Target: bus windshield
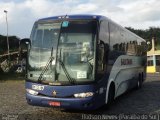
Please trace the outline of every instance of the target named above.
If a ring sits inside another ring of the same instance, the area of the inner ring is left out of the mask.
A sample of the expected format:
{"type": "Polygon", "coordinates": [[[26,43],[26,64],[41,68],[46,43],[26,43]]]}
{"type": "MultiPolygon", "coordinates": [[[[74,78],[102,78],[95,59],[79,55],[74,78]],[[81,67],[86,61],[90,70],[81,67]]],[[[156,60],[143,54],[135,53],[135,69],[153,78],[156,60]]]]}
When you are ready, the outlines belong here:
{"type": "Polygon", "coordinates": [[[81,82],[89,82],[94,80],[95,60],[95,51],[96,35],[97,23],[94,21],[86,20],[80,21],[63,21],[55,23],[39,23],[35,24],[31,36],[32,45],[29,54],[28,80],[29,79],[37,82],[40,75],[45,68],[46,65],[52,54],[53,59],[54,58],[51,62],[49,66],[43,75],[41,82],[47,82],[51,83],[57,82],[57,81],[61,83],[65,82],[69,83],[69,79],[75,80],[77,83],[81,82]]]}

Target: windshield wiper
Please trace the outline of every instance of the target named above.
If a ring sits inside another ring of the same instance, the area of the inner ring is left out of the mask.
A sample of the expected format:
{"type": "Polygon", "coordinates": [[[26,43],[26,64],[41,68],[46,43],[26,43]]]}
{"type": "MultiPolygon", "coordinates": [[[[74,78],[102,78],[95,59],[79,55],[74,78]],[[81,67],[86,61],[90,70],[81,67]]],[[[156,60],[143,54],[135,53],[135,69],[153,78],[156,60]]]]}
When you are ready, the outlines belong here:
{"type": "MultiPolygon", "coordinates": [[[[61,62],[61,48],[60,51],[60,57],[57,58],[57,59],[59,62],[67,78],[71,84],[76,84],[76,80],[75,79],[71,77],[66,68],[64,63],[63,62],[62,60],[61,62]]],[[[60,31],[58,38],[57,49],[57,53],[58,51],[59,41],[61,36],[62,26],[63,22],[62,20],[60,31]]],[[[67,15],[63,18],[65,19],[67,15]]],[[[57,54],[56,53],[56,55],[57,55],[57,54]]],[[[57,65],[56,64],[56,66],[57,66],[57,65]]],[[[57,74],[57,73],[56,72],[56,74],[57,74]]]]}
{"type": "Polygon", "coordinates": [[[41,82],[42,80],[42,78],[45,72],[48,70],[49,66],[49,64],[50,66],[53,60],[54,60],[53,53],[53,47],[52,47],[51,51],[51,55],[48,60],[48,61],[40,75],[38,79],[38,82],[41,82]]]}
{"type": "Polygon", "coordinates": [[[57,59],[59,62],[67,78],[71,84],[76,84],[76,79],[72,78],[68,72],[66,68],[64,63],[63,62],[62,60],[61,62],[61,48],[60,50],[60,58],[57,59]]]}

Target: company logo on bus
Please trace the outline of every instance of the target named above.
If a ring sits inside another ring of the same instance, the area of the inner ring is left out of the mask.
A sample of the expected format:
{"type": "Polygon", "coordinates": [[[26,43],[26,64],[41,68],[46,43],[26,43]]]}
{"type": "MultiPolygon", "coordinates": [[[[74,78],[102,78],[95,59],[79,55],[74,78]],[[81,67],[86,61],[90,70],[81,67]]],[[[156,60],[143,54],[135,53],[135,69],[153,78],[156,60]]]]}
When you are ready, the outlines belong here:
{"type": "Polygon", "coordinates": [[[132,63],[132,59],[121,59],[121,65],[131,65],[132,63]]]}
{"type": "Polygon", "coordinates": [[[54,91],[52,93],[54,97],[58,94],[56,93],[58,92],[54,91]]]}

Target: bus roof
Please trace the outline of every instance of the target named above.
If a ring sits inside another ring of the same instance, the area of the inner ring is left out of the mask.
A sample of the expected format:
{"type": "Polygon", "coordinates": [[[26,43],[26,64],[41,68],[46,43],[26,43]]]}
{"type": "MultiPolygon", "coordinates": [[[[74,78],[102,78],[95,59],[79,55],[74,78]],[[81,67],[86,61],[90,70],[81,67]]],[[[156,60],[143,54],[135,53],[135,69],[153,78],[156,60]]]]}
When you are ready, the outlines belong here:
{"type": "Polygon", "coordinates": [[[44,18],[37,20],[39,21],[43,20],[41,21],[46,20],[57,20],[65,18],[70,19],[76,19],[74,20],[79,19],[94,19],[99,20],[100,18],[104,18],[104,16],[98,15],[63,15],[59,16],[56,16],[44,18]]]}

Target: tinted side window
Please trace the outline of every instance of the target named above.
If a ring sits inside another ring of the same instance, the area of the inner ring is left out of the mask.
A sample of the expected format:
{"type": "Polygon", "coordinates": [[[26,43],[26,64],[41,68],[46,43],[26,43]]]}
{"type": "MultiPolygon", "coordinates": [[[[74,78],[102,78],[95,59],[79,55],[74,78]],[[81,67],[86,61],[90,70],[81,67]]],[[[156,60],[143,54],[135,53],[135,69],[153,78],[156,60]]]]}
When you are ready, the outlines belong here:
{"type": "Polygon", "coordinates": [[[109,24],[110,30],[110,46],[112,51],[114,51],[121,52],[121,53],[125,51],[126,47],[125,38],[125,33],[120,27],[115,25],[116,24],[111,23],[109,24]]]}
{"type": "Polygon", "coordinates": [[[101,21],[100,24],[99,38],[101,40],[105,42],[105,43],[109,43],[109,35],[108,22],[106,21],[101,21]]]}

